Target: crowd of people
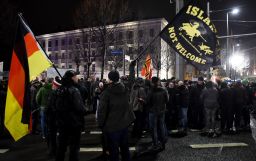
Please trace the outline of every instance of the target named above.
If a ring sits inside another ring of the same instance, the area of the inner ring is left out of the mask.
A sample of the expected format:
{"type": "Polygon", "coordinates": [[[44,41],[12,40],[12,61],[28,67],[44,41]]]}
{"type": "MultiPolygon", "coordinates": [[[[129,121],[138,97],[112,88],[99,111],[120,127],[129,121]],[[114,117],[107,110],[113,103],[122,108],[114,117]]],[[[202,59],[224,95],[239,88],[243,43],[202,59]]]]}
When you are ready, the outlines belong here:
{"type": "MultiPolygon", "coordinates": [[[[159,78],[153,76],[151,80],[145,80],[141,78],[131,79],[125,76],[120,78],[118,71],[111,71],[108,75],[108,80],[90,79],[78,79],[75,71],[67,71],[61,80],[59,77],[32,81],[30,88],[32,113],[32,134],[40,134],[45,141],[46,139],[49,150],[49,155],[55,156],[56,161],[63,161],[67,147],[69,146],[69,159],[73,161],[79,160],[78,156],[81,133],[84,129],[85,125],[84,117],[89,111],[94,113],[99,127],[102,131],[102,143],[104,158],[113,161],[119,161],[119,148],[121,152],[122,160],[127,161],[131,161],[128,144],[128,135],[129,131],[128,127],[132,127],[131,136],[138,139],[149,133],[152,138],[152,145],[150,149],[158,151],[164,150],[168,137],[172,130],[178,129],[178,134],[185,136],[189,130],[200,130],[202,136],[217,137],[223,134],[235,134],[241,131],[250,129],[250,110],[256,105],[256,84],[236,82],[233,83],[205,81],[203,77],[199,77],[197,82],[176,80],[175,78],[162,82],[159,78]]],[[[6,85],[2,84],[0,87],[0,102],[1,112],[0,121],[1,130],[3,130],[3,123],[6,89],[6,85]]]]}

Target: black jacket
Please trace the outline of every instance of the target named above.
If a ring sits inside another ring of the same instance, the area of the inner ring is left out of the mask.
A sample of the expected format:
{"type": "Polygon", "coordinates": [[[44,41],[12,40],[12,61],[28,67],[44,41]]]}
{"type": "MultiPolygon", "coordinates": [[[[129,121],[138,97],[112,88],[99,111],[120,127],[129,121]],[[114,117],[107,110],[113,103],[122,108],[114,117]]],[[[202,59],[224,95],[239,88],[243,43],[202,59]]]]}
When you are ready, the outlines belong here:
{"type": "Polygon", "coordinates": [[[129,100],[128,93],[122,83],[115,83],[110,85],[105,89],[101,95],[99,104],[98,115],[98,123],[101,128],[106,132],[114,132],[122,129],[127,127],[134,121],[135,117],[133,112],[129,105],[129,100]]]}
{"type": "Polygon", "coordinates": [[[177,88],[175,95],[175,102],[176,106],[179,106],[184,108],[188,108],[189,104],[189,92],[186,86],[184,85],[182,85],[178,87],[177,88]]]}
{"type": "Polygon", "coordinates": [[[232,108],[234,102],[233,98],[234,100],[233,91],[229,88],[224,88],[220,90],[220,94],[219,98],[220,102],[220,106],[223,108],[232,108]]]}
{"type": "Polygon", "coordinates": [[[152,88],[151,92],[148,98],[149,100],[148,99],[149,105],[149,111],[156,114],[160,114],[166,111],[166,104],[167,104],[169,99],[168,94],[168,92],[164,89],[160,87],[154,88],[156,87],[152,88]]]}
{"type": "Polygon", "coordinates": [[[80,91],[74,86],[64,87],[63,86],[56,90],[57,99],[56,97],[56,114],[57,126],[60,128],[82,128],[84,125],[84,116],[86,112],[84,104],[81,97],[80,91]]]}
{"type": "Polygon", "coordinates": [[[204,85],[200,85],[198,84],[196,85],[191,87],[191,89],[189,99],[190,99],[189,101],[190,105],[192,108],[197,107],[203,107],[203,104],[201,100],[200,102],[200,96],[202,92],[203,88],[204,90],[204,85]]]}

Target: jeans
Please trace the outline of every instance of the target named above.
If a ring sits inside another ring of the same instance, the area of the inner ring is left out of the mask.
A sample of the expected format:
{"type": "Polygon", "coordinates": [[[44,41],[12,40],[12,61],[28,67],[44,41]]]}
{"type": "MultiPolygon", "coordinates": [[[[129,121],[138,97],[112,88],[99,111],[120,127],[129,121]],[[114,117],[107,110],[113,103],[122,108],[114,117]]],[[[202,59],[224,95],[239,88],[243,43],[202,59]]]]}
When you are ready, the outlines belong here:
{"type": "Polygon", "coordinates": [[[110,161],[119,161],[119,147],[120,147],[122,159],[122,161],[128,161],[132,160],[130,158],[129,146],[128,141],[128,128],[125,128],[118,131],[112,132],[106,132],[108,143],[107,141],[108,145],[110,154],[110,161]]]}
{"type": "Polygon", "coordinates": [[[46,119],[46,115],[44,110],[40,110],[40,120],[42,133],[42,137],[46,137],[47,135],[46,119]]]}
{"type": "Polygon", "coordinates": [[[188,128],[187,127],[187,114],[188,108],[186,107],[180,107],[180,111],[179,109],[180,113],[179,111],[180,121],[180,127],[184,129],[188,128]]]}
{"type": "Polygon", "coordinates": [[[214,132],[215,130],[216,123],[215,118],[217,110],[217,108],[205,108],[205,112],[206,122],[205,130],[209,132],[209,131],[211,128],[214,132]]]}
{"type": "Polygon", "coordinates": [[[155,146],[158,145],[159,140],[163,146],[165,144],[167,139],[167,134],[166,136],[167,132],[165,122],[165,113],[157,114],[153,113],[149,113],[149,119],[151,132],[153,143],[155,146]]]}

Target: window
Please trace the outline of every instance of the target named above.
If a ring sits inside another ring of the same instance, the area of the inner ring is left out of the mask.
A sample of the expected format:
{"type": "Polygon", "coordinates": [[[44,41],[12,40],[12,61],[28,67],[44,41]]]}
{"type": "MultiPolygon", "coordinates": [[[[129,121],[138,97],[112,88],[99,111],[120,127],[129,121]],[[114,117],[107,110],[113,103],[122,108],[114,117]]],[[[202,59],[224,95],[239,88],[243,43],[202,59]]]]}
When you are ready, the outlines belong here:
{"type": "Polygon", "coordinates": [[[139,38],[142,38],[143,36],[143,30],[139,30],[138,35],[139,38]]]}
{"type": "Polygon", "coordinates": [[[62,66],[63,70],[65,67],[63,64],[62,66]]]}
{"type": "Polygon", "coordinates": [[[92,51],[92,56],[95,56],[95,51],[92,51]]]}
{"type": "Polygon", "coordinates": [[[143,50],[143,46],[140,46],[139,48],[139,52],[142,52],[143,50]]]}
{"type": "Polygon", "coordinates": [[[62,59],[65,59],[65,53],[62,53],[62,59]]]}
{"type": "Polygon", "coordinates": [[[72,69],[72,65],[69,65],[69,69],[72,69]]]}
{"type": "Polygon", "coordinates": [[[92,71],[95,72],[96,65],[94,64],[92,64],[92,71]]]}
{"type": "Polygon", "coordinates": [[[58,53],[55,53],[55,60],[58,60],[58,53]]]}
{"type": "Polygon", "coordinates": [[[49,55],[49,59],[51,60],[52,59],[52,55],[50,53],[49,55]]]}
{"type": "Polygon", "coordinates": [[[76,44],[80,44],[80,38],[76,38],[76,44]]]}
{"type": "Polygon", "coordinates": [[[96,36],[94,34],[91,38],[91,41],[94,42],[96,41],[96,36]]]}
{"type": "Polygon", "coordinates": [[[69,45],[72,45],[73,43],[73,41],[71,37],[69,40],[69,45]]]}
{"type": "Polygon", "coordinates": [[[133,39],[133,31],[127,31],[127,38],[129,39],[133,39]]]}
{"type": "Polygon", "coordinates": [[[69,59],[72,59],[72,53],[69,53],[69,59]]]}
{"type": "Polygon", "coordinates": [[[154,37],[154,33],[155,35],[154,30],[154,29],[150,29],[150,37],[154,37]]]}
{"type": "Polygon", "coordinates": [[[52,45],[51,41],[49,39],[48,44],[48,51],[51,51],[52,45]]]}
{"type": "Polygon", "coordinates": [[[120,42],[123,38],[123,33],[121,32],[120,31],[118,35],[118,39],[120,42]]]}
{"type": "Polygon", "coordinates": [[[131,47],[129,47],[128,50],[128,54],[131,55],[133,51],[132,52],[133,48],[131,47]]]}
{"type": "Polygon", "coordinates": [[[66,39],[62,39],[61,41],[61,45],[64,46],[66,45],[66,39]]]}
{"type": "Polygon", "coordinates": [[[55,42],[55,46],[58,46],[58,40],[56,38],[55,42]]]}

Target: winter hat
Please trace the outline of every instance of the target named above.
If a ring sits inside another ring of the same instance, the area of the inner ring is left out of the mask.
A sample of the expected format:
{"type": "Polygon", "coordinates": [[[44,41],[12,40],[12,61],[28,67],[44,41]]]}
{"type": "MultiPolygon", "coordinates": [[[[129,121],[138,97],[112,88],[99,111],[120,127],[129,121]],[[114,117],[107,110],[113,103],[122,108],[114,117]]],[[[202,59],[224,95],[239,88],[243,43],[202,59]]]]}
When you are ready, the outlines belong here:
{"type": "Polygon", "coordinates": [[[156,83],[160,80],[159,79],[158,77],[152,77],[152,83],[154,84],[158,84],[156,83]]]}
{"type": "Polygon", "coordinates": [[[113,70],[109,72],[108,77],[111,81],[116,82],[120,81],[119,80],[119,76],[120,78],[119,73],[119,72],[115,70],[113,70]]]}
{"type": "Polygon", "coordinates": [[[60,87],[61,85],[61,80],[60,79],[56,79],[56,77],[52,83],[52,85],[56,87],[60,87]]]}

